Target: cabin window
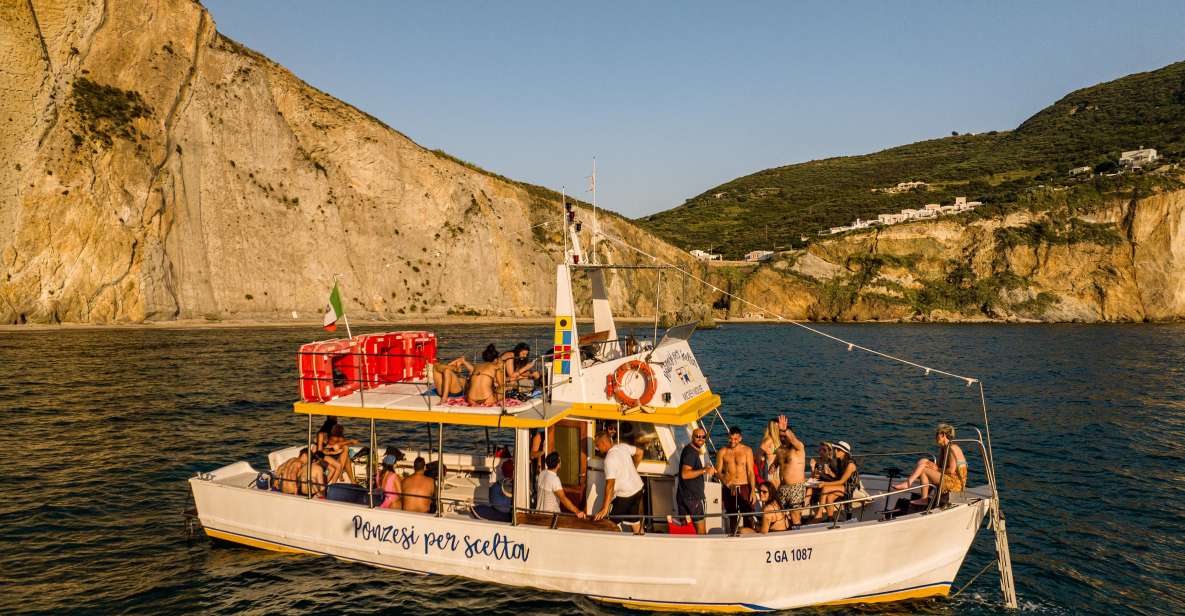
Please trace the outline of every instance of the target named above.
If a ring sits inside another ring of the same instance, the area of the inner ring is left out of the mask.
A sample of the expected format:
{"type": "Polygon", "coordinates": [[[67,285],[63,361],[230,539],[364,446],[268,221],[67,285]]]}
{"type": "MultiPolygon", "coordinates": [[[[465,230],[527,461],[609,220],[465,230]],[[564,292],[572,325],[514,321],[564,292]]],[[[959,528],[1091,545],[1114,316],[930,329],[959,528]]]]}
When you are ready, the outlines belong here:
{"type": "Polygon", "coordinates": [[[608,430],[614,437],[615,442],[622,442],[633,443],[640,447],[644,450],[643,460],[666,462],[666,456],[656,428],[653,424],[642,422],[607,420],[597,420],[597,431],[608,430]],[[616,433],[620,425],[620,435],[616,433]]]}
{"type": "Polygon", "coordinates": [[[561,464],[558,475],[563,485],[575,485],[580,484],[581,450],[580,429],[573,426],[556,425],[554,432],[554,440],[553,449],[559,453],[561,461],[572,461],[561,464]]]}

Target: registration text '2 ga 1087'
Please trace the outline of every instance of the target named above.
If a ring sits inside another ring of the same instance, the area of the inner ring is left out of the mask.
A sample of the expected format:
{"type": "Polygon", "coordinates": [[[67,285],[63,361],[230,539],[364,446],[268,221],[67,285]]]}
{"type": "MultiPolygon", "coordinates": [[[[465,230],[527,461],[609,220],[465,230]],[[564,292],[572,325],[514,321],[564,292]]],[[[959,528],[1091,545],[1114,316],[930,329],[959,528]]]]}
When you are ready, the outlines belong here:
{"type": "Polygon", "coordinates": [[[797,548],[786,550],[769,550],[765,551],[766,561],[767,564],[776,564],[810,560],[812,554],[813,548],[809,547],[797,548]]]}

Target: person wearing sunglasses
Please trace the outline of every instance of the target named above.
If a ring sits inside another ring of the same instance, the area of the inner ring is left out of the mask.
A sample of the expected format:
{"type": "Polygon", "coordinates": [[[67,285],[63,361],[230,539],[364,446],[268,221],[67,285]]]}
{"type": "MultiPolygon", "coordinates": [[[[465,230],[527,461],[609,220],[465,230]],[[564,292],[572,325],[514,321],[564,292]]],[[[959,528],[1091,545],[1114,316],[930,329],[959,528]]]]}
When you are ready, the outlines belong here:
{"type": "Polygon", "coordinates": [[[676,508],[679,516],[689,516],[693,522],[698,534],[705,534],[706,526],[704,517],[705,507],[705,477],[711,477],[716,473],[713,465],[703,463],[706,452],[706,431],[701,427],[695,427],[692,433],[691,442],[684,446],[680,455],[680,471],[676,494],[676,508]]]}
{"type": "Polygon", "coordinates": [[[758,488],[759,501],[763,504],[760,524],[757,531],[746,527],[740,529],[741,534],[749,534],[757,532],[763,534],[791,530],[791,522],[788,514],[780,510],[780,504],[771,490],[769,483],[763,483],[758,488]]]}

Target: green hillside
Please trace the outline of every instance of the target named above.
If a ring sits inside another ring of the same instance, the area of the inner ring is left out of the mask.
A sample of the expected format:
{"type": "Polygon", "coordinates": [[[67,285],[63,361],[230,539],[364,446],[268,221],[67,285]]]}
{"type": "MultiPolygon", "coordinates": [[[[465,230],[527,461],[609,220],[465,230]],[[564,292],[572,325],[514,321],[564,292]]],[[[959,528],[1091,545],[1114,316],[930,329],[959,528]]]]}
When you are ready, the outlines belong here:
{"type": "Polygon", "coordinates": [[[717,186],[673,209],[638,219],[642,226],[686,249],[712,247],[731,258],[753,249],[787,248],[801,244],[800,236],[814,236],[818,230],[934,202],[950,203],[956,195],[986,203],[989,211],[999,211],[1015,204],[1029,187],[1067,182],[1068,169],[1086,165],[1108,167],[1125,150],[1151,146],[1169,161],[1180,161],[1185,153],[1185,61],[1154,71],[1136,74],[1071,93],[1011,130],[933,139],[865,155],[832,158],[765,170],[717,186]],[[929,182],[929,188],[898,194],[872,193],[872,189],[915,180],[929,182]]]}

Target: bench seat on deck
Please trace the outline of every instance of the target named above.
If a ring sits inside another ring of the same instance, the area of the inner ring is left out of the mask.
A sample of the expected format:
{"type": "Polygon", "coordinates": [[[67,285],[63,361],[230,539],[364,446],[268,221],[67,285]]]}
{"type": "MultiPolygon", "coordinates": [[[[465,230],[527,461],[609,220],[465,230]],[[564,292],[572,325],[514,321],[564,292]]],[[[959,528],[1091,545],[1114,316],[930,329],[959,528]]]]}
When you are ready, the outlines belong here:
{"type": "Polygon", "coordinates": [[[557,528],[585,530],[592,530],[616,532],[620,532],[620,528],[617,523],[607,519],[599,520],[594,520],[590,518],[582,519],[569,515],[554,516],[546,513],[518,512],[517,517],[518,524],[551,527],[555,520],[557,528]]]}

